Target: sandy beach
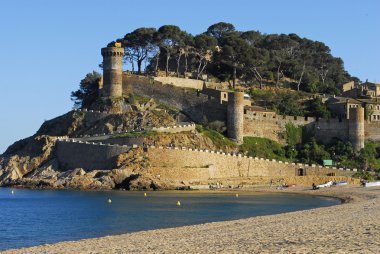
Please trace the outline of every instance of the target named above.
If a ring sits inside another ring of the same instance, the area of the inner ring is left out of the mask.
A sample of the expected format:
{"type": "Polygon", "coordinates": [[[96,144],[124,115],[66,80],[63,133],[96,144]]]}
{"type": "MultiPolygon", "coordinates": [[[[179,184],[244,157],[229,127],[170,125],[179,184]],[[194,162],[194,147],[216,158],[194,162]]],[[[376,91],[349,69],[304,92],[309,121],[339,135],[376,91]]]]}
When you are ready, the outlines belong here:
{"type": "MultiPolygon", "coordinates": [[[[345,201],[341,205],[287,213],[275,215],[263,216],[224,222],[217,222],[191,226],[146,231],[91,239],[87,239],[6,251],[0,253],[379,253],[380,249],[380,188],[364,188],[357,186],[338,186],[314,191],[302,187],[298,187],[282,191],[340,198],[345,201]]],[[[261,189],[257,191],[277,191],[272,189],[261,189]]]]}

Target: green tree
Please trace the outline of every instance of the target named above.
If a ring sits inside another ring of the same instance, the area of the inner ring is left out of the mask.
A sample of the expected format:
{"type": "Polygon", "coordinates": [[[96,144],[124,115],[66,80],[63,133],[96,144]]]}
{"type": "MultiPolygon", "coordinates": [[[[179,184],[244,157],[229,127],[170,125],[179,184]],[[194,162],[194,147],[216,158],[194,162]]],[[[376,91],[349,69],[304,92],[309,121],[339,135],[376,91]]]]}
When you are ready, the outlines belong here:
{"type": "Polygon", "coordinates": [[[213,54],[216,49],[217,44],[217,40],[213,37],[206,34],[201,34],[194,37],[195,49],[195,55],[198,61],[197,72],[197,78],[199,78],[209,62],[211,62],[213,54]]]}
{"type": "Polygon", "coordinates": [[[80,86],[78,90],[71,93],[71,100],[74,101],[74,107],[77,108],[86,108],[90,107],[93,102],[96,101],[99,96],[99,84],[101,77],[101,75],[94,71],[92,73],[88,73],[85,78],[80,81],[80,86]]]}
{"type": "Polygon", "coordinates": [[[155,40],[158,44],[160,47],[160,49],[165,49],[166,61],[165,67],[166,75],[167,77],[169,74],[169,61],[172,55],[176,54],[178,51],[181,45],[183,45],[184,33],[178,26],[170,25],[165,25],[160,27],[155,35],[155,40]]]}
{"type": "Polygon", "coordinates": [[[153,51],[155,47],[154,40],[154,35],[157,29],[153,28],[138,28],[132,32],[125,35],[123,39],[120,40],[125,50],[125,56],[133,62],[133,61],[137,62],[138,74],[141,74],[142,65],[143,61],[147,59],[149,55],[149,53],[153,51]]]}
{"type": "Polygon", "coordinates": [[[316,98],[312,100],[311,100],[309,104],[309,109],[308,107],[309,115],[312,116],[327,119],[331,118],[331,113],[327,107],[326,104],[323,103],[321,98],[316,98]]]}
{"type": "Polygon", "coordinates": [[[331,158],[330,154],[325,150],[323,145],[318,144],[315,139],[312,139],[311,141],[303,145],[298,154],[300,161],[311,164],[317,163],[318,164],[322,164],[323,160],[331,158]]]}
{"type": "Polygon", "coordinates": [[[236,80],[238,77],[237,71],[243,68],[247,58],[248,48],[248,44],[236,33],[229,33],[227,36],[223,37],[221,52],[219,53],[220,61],[229,66],[232,70],[232,75],[233,87],[235,90],[236,84],[236,80]]]}
{"type": "Polygon", "coordinates": [[[219,43],[225,35],[231,32],[235,32],[235,28],[233,24],[228,23],[224,22],[219,22],[208,27],[207,31],[205,32],[210,36],[212,36],[218,40],[219,43]]]}

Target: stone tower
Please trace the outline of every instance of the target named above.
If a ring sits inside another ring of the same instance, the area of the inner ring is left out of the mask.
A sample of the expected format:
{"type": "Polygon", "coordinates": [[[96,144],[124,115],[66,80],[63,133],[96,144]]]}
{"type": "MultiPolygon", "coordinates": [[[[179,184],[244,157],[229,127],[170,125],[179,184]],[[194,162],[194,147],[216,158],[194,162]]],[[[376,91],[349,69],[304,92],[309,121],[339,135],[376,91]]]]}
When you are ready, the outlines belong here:
{"type": "Polygon", "coordinates": [[[352,143],[353,147],[356,151],[358,151],[362,148],[364,148],[364,110],[363,106],[358,108],[350,108],[349,115],[348,125],[349,129],[348,131],[349,137],[350,142],[352,143]]]}
{"type": "Polygon", "coordinates": [[[244,119],[244,93],[242,92],[231,92],[228,94],[227,115],[227,127],[228,137],[236,141],[241,144],[243,141],[244,127],[243,123],[244,119]]]}
{"type": "Polygon", "coordinates": [[[122,97],[122,61],[124,53],[124,48],[120,47],[120,45],[116,44],[118,46],[109,46],[101,49],[101,53],[103,57],[103,86],[102,97],[122,97]]]}

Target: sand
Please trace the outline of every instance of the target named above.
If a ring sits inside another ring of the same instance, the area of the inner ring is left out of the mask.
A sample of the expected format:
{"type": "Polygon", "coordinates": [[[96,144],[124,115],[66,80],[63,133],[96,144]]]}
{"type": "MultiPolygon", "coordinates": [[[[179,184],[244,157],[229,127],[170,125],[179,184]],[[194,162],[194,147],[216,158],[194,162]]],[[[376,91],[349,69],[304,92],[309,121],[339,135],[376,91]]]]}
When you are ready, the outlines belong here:
{"type": "Polygon", "coordinates": [[[331,188],[312,191],[301,187],[284,191],[289,192],[297,192],[306,194],[338,197],[346,201],[342,204],[334,206],[267,216],[263,216],[224,222],[217,222],[191,226],[145,231],[127,234],[75,241],[71,241],[22,249],[10,250],[2,253],[380,253],[380,187],[364,188],[357,186],[337,186],[331,188]]]}

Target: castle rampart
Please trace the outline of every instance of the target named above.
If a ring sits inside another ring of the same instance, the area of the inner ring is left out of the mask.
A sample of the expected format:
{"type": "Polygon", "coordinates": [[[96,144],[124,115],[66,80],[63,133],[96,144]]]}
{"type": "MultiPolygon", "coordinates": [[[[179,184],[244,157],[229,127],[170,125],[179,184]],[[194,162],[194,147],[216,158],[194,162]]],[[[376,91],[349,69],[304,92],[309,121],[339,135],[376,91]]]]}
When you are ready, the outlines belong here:
{"type": "MultiPolygon", "coordinates": [[[[350,176],[356,170],[331,168],[315,165],[299,164],[254,157],[248,157],[241,154],[233,154],[220,151],[214,151],[198,149],[190,149],[183,147],[157,147],[151,146],[144,149],[150,162],[150,166],[149,171],[153,174],[158,175],[164,179],[178,181],[207,181],[215,179],[228,178],[267,177],[287,177],[310,176],[326,176],[333,173],[338,176],[350,176]]],[[[62,166],[69,168],[100,169],[112,169],[117,155],[138,147],[137,145],[130,146],[114,145],[108,145],[99,143],[79,142],[75,142],[68,140],[57,141],[57,157],[62,166]]]]}
{"type": "Polygon", "coordinates": [[[202,150],[181,149],[151,148],[148,151],[148,156],[151,163],[151,172],[158,175],[162,178],[181,181],[185,180],[190,181],[204,181],[223,178],[260,177],[289,177],[300,176],[300,172],[304,176],[325,176],[331,173],[341,176],[348,176],[352,174],[352,171],[335,169],[313,165],[299,164],[285,162],[260,158],[254,158],[236,154],[228,154],[221,152],[202,150]]]}
{"type": "Polygon", "coordinates": [[[118,154],[124,153],[131,149],[131,147],[126,146],[101,144],[97,143],[93,143],[78,141],[57,141],[56,146],[56,154],[61,167],[65,169],[83,168],[87,170],[98,169],[111,169],[115,167],[115,159],[118,154]]]}
{"type": "Polygon", "coordinates": [[[167,84],[178,87],[196,89],[200,90],[203,88],[204,82],[205,81],[193,79],[189,79],[174,77],[154,77],[154,80],[160,82],[164,84],[167,84]]]}

